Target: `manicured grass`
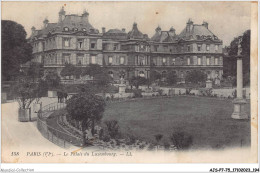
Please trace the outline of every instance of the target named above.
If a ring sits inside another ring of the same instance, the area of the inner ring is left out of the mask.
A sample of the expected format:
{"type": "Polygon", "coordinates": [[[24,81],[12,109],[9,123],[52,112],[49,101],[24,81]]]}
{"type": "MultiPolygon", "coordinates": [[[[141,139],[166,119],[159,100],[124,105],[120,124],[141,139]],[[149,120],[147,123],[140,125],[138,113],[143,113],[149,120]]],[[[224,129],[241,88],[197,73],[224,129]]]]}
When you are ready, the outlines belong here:
{"type": "MultiPolygon", "coordinates": [[[[222,100],[213,98],[195,97],[185,97],[177,96],[173,98],[161,98],[146,100],[142,100],[108,104],[104,114],[103,121],[113,119],[118,120],[122,134],[132,134],[138,138],[145,141],[155,142],[155,138],[154,135],[159,134],[163,134],[162,144],[166,141],[170,142],[169,139],[170,135],[174,132],[183,132],[192,136],[193,140],[192,149],[208,149],[210,148],[219,149],[227,147],[240,146],[246,146],[250,145],[250,120],[235,120],[230,117],[233,111],[233,107],[232,100],[222,100]]],[[[246,104],[246,109],[249,115],[250,112],[250,105],[246,104]]]]}

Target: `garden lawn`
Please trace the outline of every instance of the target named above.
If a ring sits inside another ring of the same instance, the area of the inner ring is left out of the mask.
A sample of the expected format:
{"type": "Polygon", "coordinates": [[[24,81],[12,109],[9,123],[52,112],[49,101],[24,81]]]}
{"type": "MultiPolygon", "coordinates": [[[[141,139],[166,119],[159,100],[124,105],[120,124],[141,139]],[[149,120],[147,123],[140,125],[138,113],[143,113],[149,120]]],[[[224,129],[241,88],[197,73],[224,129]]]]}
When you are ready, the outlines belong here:
{"type": "MultiPolygon", "coordinates": [[[[233,111],[233,107],[232,100],[222,100],[214,98],[196,97],[187,97],[177,96],[172,98],[156,98],[148,100],[142,100],[108,104],[104,114],[103,121],[110,120],[117,120],[120,126],[120,130],[123,135],[132,134],[138,139],[156,143],[154,135],[158,134],[162,134],[163,136],[161,144],[170,143],[169,138],[173,132],[184,132],[184,133],[192,136],[193,142],[191,148],[196,149],[222,149],[227,147],[240,146],[250,146],[250,120],[235,120],[230,117],[233,111]]],[[[246,109],[249,115],[250,112],[250,105],[246,104],[246,109]]]]}

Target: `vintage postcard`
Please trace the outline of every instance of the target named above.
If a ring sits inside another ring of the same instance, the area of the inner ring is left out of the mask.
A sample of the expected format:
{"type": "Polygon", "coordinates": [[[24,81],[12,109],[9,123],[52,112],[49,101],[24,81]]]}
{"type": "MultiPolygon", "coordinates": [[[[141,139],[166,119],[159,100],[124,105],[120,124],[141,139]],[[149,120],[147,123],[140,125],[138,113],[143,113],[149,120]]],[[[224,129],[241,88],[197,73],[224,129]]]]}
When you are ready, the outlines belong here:
{"type": "Polygon", "coordinates": [[[138,2],[122,1],[104,2],[98,1],[84,2],[80,1],[48,2],[43,1],[33,2],[1,2],[1,61],[2,65],[1,86],[1,163],[8,163],[258,163],[258,157],[258,65],[258,2],[216,2],[177,2],[169,1],[165,2],[153,1],[138,2]]]}

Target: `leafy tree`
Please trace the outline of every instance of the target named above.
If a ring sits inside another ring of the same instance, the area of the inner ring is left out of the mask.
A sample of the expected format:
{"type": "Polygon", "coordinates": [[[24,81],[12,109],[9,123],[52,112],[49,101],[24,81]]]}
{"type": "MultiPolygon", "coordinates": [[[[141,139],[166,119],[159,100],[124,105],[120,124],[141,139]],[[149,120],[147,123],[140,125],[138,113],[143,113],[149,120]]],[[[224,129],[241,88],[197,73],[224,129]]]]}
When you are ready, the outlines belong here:
{"type": "Polygon", "coordinates": [[[29,68],[24,70],[26,70],[26,75],[31,78],[33,82],[34,82],[40,79],[44,76],[44,68],[42,63],[32,62],[31,61],[29,68]]]}
{"type": "Polygon", "coordinates": [[[48,71],[45,77],[45,80],[48,86],[48,89],[56,89],[60,87],[61,86],[60,83],[60,78],[57,72],[55,71],[48,71]]]}
{"type": "Polygon", "coordinates": [[[224,74],[223,75],[227,77],[228,76],[236,76],[237,57],[238,49],[239,38],[242,38],[242,40],[241,44],[242,50],[241,54],[243,59],[243,67],[244,85],[251,83],[250,82],[250,30],[248,30],[244,32],[242,36],[237,37],[231,42],[229,47],[227,48],[228,52],[228,57],[225,57],[223,60],[223,70],[224,74]]]}
{"type": "Polygon", "coordinates": [[[172,71],[168,73],[167,72],[166,80],[168,84],[173,85],[171,84],[176,84],[177,80],[177,75],[172,71]]]}
{"type": "Polygon", "coordinates": [[[26,76],[19,76],[18,79],[12,87],[12,91],[16,97],[17,102],[18,101],[20,108],[25,109],[31,108],[30,107],[31,103],[35,100],[37,89],[38,89],[36,83],[32,81],[32,80],[30,77],[26,76]]]}
{"type": "Polygon", "coordinates": [[[148,85],[149,88],[149,84],[150,85],[154,82],[161,79],[162,77],[162,75],[158,72],[154,70],[153,69],[150,73],[150,74],[148,85]]]}
{"type": "Polygon", "coordinates": [[[207,75],[205,73],[198,70],[194,70],[192,71],[186,75],[185,81],[188,82],[190,82],[194,84],[202,83],[206,83],[205,82],[207,78],[207,75]]]}
{"type": "Polygon", "coordinates": [[[60,74],[62,77],[69,76],[74,76],[76,72],[76,67],[72,64],[65,64],[65,67],[61,70],[60,74]]]}
{"type": "Polygon", "coordinates": [[[82,92],[78,94],[73,96],[66,102],[67,104],[66,109],[68,113],[68,119],[76,120],[78,122],[82,124],[82,126],[83,138],[85,142],[85,137],[84,133],[87,128],[90,127],[92,128],[92,134],[94,131],[95,123],[101,120],[104,111],[105,105],[103,98],[94,94],[86,92],[82,92]]]}
{"type": "Polygon", "coordinates": [[[147,83],[147,79],[143,77],[137,76],[136,78],[135,76],[130,79],[130,84],[136,87],[137,90],[141,84],[142,85],[148,84],[147,83]]]}
{"type": "Polygon", "coordinates": [[[2,25],[1,29],[2,61],[2,80],[13,80],[13,77],[19,75],[20,68],[21,64],[23,64],[27,62],[32,59],[32,46],[27,42],[26,37],[26,33],[23,26],[13,21],[6,20],[2,20],[1,23],[2,25]]]}
{"type": "Polygon", "coordinates": [[[187,149],[192,145],[193,141],[193,140],[192,136],[189,135],[183,132],[176,132],[172,133],[172,134],[170,138],[171,141],[174,146],[178,148],[176,149],[187,149]]]}
{"type": "Polygon", "coordinates": [[[109,134],[111,138],[116,139],[114,138],[118,137],[119,133],[119,126],[117,121],[115,120],[111,120],[109,121],[105,121],[105,125],[106,125],[108,130],[108,134],[109,134]]]}
{"type": "Polygon", "coordinates": [[[94,79],[96,75],[102,73],[103,71],[103,69],[100,65],[96,64],[88,64],[90,65],[86,67],[83,73],[84,75],[88,75],[93,77],[94,79]]]}

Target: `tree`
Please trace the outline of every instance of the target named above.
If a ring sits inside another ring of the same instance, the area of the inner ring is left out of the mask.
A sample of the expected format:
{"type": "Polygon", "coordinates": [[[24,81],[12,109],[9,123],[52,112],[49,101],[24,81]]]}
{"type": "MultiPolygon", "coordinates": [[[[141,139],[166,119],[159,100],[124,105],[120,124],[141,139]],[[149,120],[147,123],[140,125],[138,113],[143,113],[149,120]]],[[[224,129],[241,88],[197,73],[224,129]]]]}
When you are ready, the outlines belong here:
{"type": "Polygon", "coordinates": [[[92,86],[100,88],[101,92],[102,92],[104,97],[105,97],[105,92],[110,88],[108,87],[112,80],[112,78],[108,73],[107,69],[97,64],[89,64],[91,65],[87,66],[83,72],[84,75],[86,75],[86,74],[93,77],[95,85],[92,86]]]}
{"type": "Polygon", "coordinates": [[[158,72],[154,70],[152,70],[150,74],[149,83],[149,85],[156,81],[161,79],[162,77],[162,75],[158,72]]]}
{"type": "Polygon", "coordinates": [[[189,149],[187,148],[191,147],[192,143],[193,143],[193,139],[192,136],[183,132],[173,132],[170,138],[171,141],[174,146],[178,149],[189,149]]]}
{"type": "Polygon", "coordinates": [[[60,78],[56,71],[48,71],[45,77],[45,80],[48,86],[48,89],[56,89],[60,87],[60,78]]]}
{"type": "Polygon", "coordinates": [[[177,76],[175,72],[171,71],[172,72],[167,73],[166,80],[168,84],[172,85],[177,83],[177,76]]]}
{"type": "Polygon", "coordinates": [[[86,67],[83,73],[84,75],[88,75],[93,77],[94,79],[96,75],[102,73],[103,71],[103,69],[100,65],[96,64],[88,64],[90,65],[86,67]]]}
{"type": "Polygon", "coordinates": [[[74,76],[76,73],[76,67],[72,64],[66,64],[64,68],[61,70],[60,74],[62,77],[69,76],[74,76]]]}
{"type": "Polygon", "coordinates": [[[111,121],[105,121],[105,124],[107,127],[108,132],[111,138],[114,139],[117,137],[118,137],[119,133],[119,128],[118,121],[114,120],[109,120],[111,121]]]}
{"type": "Polygon", "coordinates": [[[227,77],[228,76],[236,76],[237,56],[236,58],[238,51],[238,46],[239,38],[242,38],[242,40],[241,44],[242,50],[241,54],[243,59],[243,73],[244,81],[243,79],[244,85],[251,83],[250,82],[250,32],[251,34],[250,30],[248,30],[244,32],[243,35],[235,38],[234,39],[230,44],[231,45],[227,48],[228,50],[228,57],[225,57],[223,60],[223,70],[224,74],[223,75],[227,77]]]}
{"type": "Polygon", "coordinates": [[[206,79],[207,79],[207,75],[203,72],[198,70],[194,70],[192,71],[186,75],[185,81],[188,82],[195,84],[201,83],[205,83],[206,79]]]}
{"type": "Polygon", "coordinates": [[[35,82],[40,79],[44,76],[44,68],[42,63],[32,62],[31,61],[29,68],[24,70],[27,72],[26,73],[27,76],[31,78],[33,82],[35,82]]]}
{"type": "Polygon", "coordinates": [[[104,110],[105,106],[105,103],[102,97],[96,95],[91,93],[86,92],[82,92],[78,94],[71,97],[66,103],[67,104],[66,109],[68,113],[68,119],[76,120],[77,122],[81,123],[82,127],[81,129],[83,134],[83,141],[85,141],[85,135],[84,133],[87,128],[90,127],[92,128],[92,134],[94,131],[95,123],[100,121],[103,115],[104,110]]]}
{"type": "Polygon", "coordinates": [[[18,79],[12,87],[12,94],[13,92],[16,97],[16,101],[17,100],[21,109],[26,109],[30,108],[31,103],[35,100],[37,90],[37,86],[35,82],[33,82],[31,78],[27,76],[19,76],[18,79]]]}
{"type": "Polygon", "coordinates": [[[130,79],[130,84],[136,87],[137,90],[141,84],[142,85],[148,84],[147,83],[147,79],[143,77],[137,76],[136,78],[135,76],[130,79]]]}
{"type": "Polygon", "coordinates": [[[23,64],[27,62],[32,59],[32,46],[27,42],[26,37],[26,33],[23,26],[15,22],[7,20],[3,20],[1,21],[2,27],[1,37],[2,45],[2,80],[13,80],[14,77],[19,75],[20,68],[21,64],[23,64]]]}

